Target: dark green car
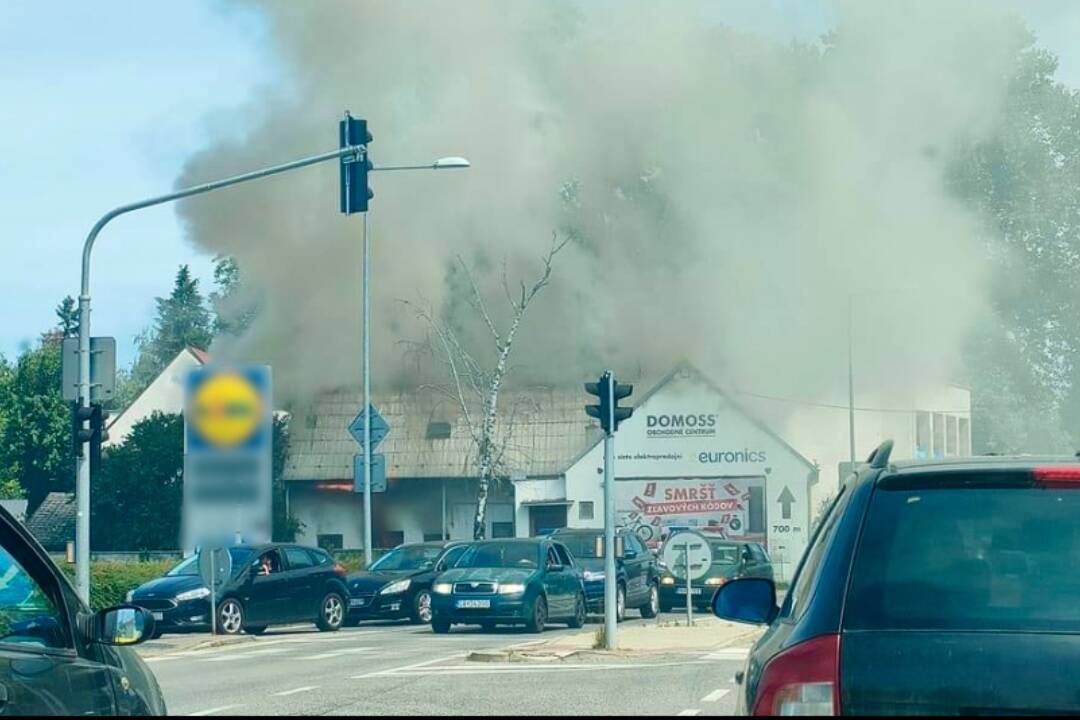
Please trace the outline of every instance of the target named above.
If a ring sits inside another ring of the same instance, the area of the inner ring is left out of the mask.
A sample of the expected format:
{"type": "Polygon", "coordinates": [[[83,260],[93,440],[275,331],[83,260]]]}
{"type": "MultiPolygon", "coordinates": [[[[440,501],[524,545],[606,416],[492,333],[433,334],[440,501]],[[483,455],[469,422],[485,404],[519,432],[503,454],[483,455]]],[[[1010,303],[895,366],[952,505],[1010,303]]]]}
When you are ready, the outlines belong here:
{"type": "MultiPolygon", "coordinates": [[[[720,539],[709,539],[713,561],[707,573],[702,577],[691,581],[691,591],[694,607],[700,610],[711,609],[713,597],[718,589],[729,580],[744,577],[758,577],[773,580],[773,567],[766,551],[760,543],[720,539]]],[[[685,576],[679,577],[667,568],[660,581],[660,609],[665,612],[685,608],[687,591],[685,576]]]]}
{"type": "Polygon", "coordinates": [[[580,628],[586,620],[586,600],[581,571],[575,565],[571,555],[562,543],[543,538],[489,541],[482,541],[470,545],[453,568],[438,576],[432,586],[432,627],[435,633],[447,633],[453,624],[474,624],[489,628],[499,624],[523,625],[531,632],[542,632],[547,621],[564,623],[573,628],[580,628]]]}

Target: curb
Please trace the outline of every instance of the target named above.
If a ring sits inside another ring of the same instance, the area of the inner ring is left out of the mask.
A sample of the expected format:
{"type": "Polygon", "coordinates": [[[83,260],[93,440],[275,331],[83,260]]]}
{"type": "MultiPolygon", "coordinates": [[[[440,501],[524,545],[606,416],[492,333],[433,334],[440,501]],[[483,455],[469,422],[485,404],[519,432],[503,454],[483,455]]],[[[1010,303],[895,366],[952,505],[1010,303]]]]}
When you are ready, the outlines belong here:
{"type": "Polygon", "coordinates": [[[256,641],[256,637],[251,635],[239,635],[235,636],[227,636],[216,638],[198,640],[193,642],[174,646],[142,648],[140,654],[146,657],[183,652],[189,652],[216,647],[220,647],[256,641]]]}

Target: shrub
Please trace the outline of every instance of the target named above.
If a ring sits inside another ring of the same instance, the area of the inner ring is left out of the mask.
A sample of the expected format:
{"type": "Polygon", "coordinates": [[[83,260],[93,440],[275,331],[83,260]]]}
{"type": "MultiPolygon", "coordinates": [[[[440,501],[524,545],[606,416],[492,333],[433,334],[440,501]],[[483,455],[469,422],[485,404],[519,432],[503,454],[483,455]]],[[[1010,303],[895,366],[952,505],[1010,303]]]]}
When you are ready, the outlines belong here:
{"type": "MultiPolygon", "coordinates": [[[[91,609],[97,610],[125,603],[126,593],[146,582],[161,576],[175,565],[176,560],[160,560],[145,562],[102,561],[91,561],[91,594],[90,601],[91,609]]],[[[74,583],[75,577],[75,566],[61,561],[60,567],[74,583]]]]}

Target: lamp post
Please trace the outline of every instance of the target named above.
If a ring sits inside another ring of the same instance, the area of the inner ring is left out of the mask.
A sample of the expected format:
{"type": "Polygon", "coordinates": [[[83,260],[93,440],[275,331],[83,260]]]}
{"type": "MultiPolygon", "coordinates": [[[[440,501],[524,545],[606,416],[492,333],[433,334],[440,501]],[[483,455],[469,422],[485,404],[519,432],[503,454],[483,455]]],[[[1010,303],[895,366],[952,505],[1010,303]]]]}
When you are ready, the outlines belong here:
{"type": "MultiPolygon", "coordinates": [[[[369,568],[373,561],[373,541],[371,495],[371,460],[372,454],[370,432],[371,426],[370,339],[370,230],[369,218],[370,211],[364,211],[363,217],[362,328],[362,367],[364,394],[364,422],[363,501],[365,565],[369,568]]],[[[452,156],[440,158],[428,164],[387,166],[372,166],[368,173],[394,171],[464,169],[471,166],[469,161],[462,157],[452,156]]]]}

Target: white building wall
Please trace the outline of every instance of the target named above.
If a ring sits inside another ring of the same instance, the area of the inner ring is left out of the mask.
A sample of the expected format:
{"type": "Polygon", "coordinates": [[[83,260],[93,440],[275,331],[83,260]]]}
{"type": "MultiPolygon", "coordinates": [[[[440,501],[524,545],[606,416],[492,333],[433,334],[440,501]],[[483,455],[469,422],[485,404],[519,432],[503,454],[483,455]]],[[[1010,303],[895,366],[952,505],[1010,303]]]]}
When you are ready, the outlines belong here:
{"type": "Polygon", "coordinates": [[[133,426],[156,411],[168,413],[181,413],[184,405],[184,380],[188,371],[202,365],[186,348],[179,353],[165,369],[115,420],[108,428],[109,439],[104,443],[105,447],[122,444],[130,433],[133,426]]]}

